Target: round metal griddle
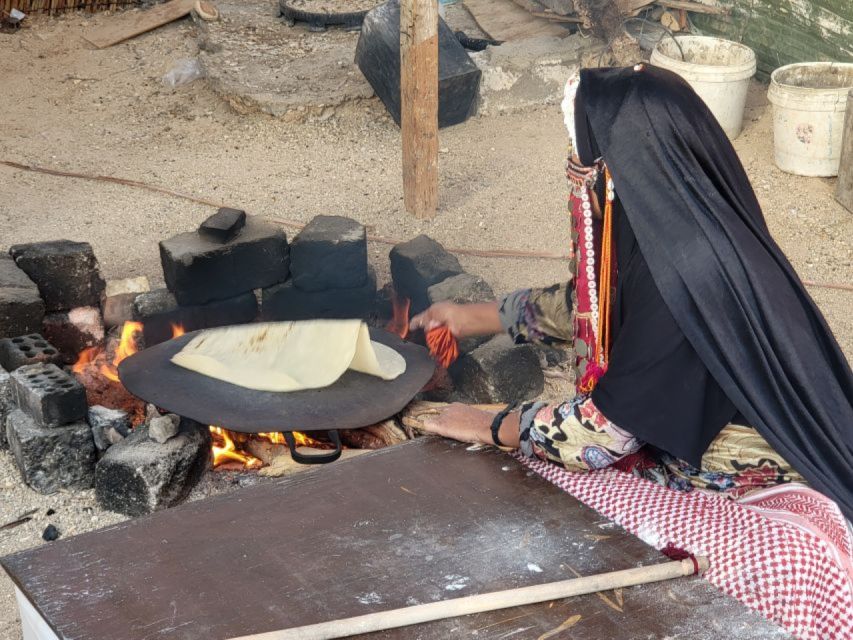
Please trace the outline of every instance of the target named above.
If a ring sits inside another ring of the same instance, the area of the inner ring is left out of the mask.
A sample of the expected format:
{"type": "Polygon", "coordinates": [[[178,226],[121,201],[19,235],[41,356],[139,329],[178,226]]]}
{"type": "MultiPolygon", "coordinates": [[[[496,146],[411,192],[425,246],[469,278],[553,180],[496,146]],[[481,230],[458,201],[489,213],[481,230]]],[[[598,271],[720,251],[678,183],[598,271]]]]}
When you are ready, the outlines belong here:
{"type": "Polygon", "coordinates": [[[121,362],[118,369],[121,382],[132,394],[163,409],[203,424],[216,425],[234,431],[247,433],[331,430],[357,428],[377,423],[402,410],[432,377],[435,365],[427,350],[382,330],[370,328],[371,339],[395,349],[406,360],[406,371],[396,379],[388,381],[348,369],[334,384],[325,388],[283,393],[252,390],[202,375],[174,364],[170,359],[200,332],[194,332],[143,350],[121,362]]]}

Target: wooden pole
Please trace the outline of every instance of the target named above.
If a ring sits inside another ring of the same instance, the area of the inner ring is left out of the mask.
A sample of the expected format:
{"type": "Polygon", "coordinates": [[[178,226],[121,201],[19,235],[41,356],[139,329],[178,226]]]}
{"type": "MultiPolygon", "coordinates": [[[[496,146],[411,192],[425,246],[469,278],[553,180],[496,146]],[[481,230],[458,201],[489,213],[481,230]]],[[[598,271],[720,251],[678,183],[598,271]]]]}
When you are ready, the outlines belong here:
{"type": "Polygon", "coordinates": [[[674,561],[651,566],[641,567],[556,582],[441,601],[288,629],[244,636],[230,640],[323,640],[345,637],[465,615],[561,599],[579,595],[671,579],[690,575],[708,568],[708,560],[704,557],[697,557],[695,566],[692,560],[674,561]]]}
{"type": "Polygon", "coordinates": [[[400,0],[401,116],[404,204],[408,212],[421,219],[433,218],[437,212],[438,187],[438,0],[400,0]]]}
{"type": "Polygon", "coordinates": [[[853,212],[853,89],[848,93],[843,131],[842,146],[836,191],[836,199],[851,212],[853,212]]]}

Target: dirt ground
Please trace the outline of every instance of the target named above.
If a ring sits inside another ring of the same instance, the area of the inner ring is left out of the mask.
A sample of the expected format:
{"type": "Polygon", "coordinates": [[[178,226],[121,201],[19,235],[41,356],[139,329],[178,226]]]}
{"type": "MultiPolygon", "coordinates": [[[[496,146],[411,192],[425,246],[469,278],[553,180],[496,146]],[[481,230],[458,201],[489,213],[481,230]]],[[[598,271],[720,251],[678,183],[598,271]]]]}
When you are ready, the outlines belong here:
{"type": "MultiPolygon", "coordinates": [[[[402,205],[399,131],[375,98],[321,121],[293,124],[261,114],[237,114],[201,80],[172,91],[160,79],[176,60],[196,55],[195,27],[187,19],[103,51],[95,50],[79,36],[83,27],[108,20],[108,15],[32,19],[27,30],[0,34],[0,160],[142,181],[246,209],[253,214],[304,222],[321,213],[355,217],[381,236],[406,239],[423,232],[453,247],[564,252],[570,235],[565,210],[566,187],[562,169],[567,139],[557,107],[479,118],[440,133],[440,212],[434,221],[418,221],[407,215],[402,205]]],[[[193,228],[213,210],[189,201],[124,186],[31,173],[0,165],[0,249],[19,242],[67,238],[91,242],[108,279],[144,275],[160,281],[158,240],[193,228]]],[[[783,174],[772,162],[772,121],[764,86],[754,83],[750,94],[744,134],[734,143],[758,193],[772,232],[804,279],[853,284],[853,215],[833,200],[834,180],[805,178],[783,174]]],[[[98,511],[89,492],[43,497],[20,486],[7,454],[0,453],[0,525],[31,509],[40,508],[36,521],[0,534],[0,555],[39,544],[47,507],[58,509],[53,519],[66,535],[109,525],[122,518],[98,511]]],[[[469,271],[484,275],[498,292],[559,281],[567,276],[565,264],[555,261],[461,257],[469,271]]],[[[853,354],[853,292],[813,288],[812,292],[848,355],[853,354]]],[[[9,580],[0,576],[0,640],[16,640],[21,636],[9,580]]],[[[387,279],[387,245],[372,243],[370,255],[382,279],[387,279]]],[[[230,480],[220,480],[218,490],[232,485],[230,480]]]]}

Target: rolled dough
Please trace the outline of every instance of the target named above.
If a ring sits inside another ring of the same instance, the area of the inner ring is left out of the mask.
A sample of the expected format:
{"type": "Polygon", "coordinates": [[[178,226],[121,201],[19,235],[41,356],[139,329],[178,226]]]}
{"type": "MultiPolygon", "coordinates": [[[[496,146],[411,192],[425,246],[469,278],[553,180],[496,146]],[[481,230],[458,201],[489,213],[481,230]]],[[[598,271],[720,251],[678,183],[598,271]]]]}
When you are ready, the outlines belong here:
{"type": "Polygon", "coordinates": [[[406,364],[404,358],[390,347],[371,341],[367,326],[361,320],[312,320],[308,321],[267,323],[236,326],[206,331],[192,339],[171,361],[176,364],[204,375],[247,388],[266,391],[285,392],[326,387],[334,383],[348,368],[390,381],[405,372],[406,364]]]}

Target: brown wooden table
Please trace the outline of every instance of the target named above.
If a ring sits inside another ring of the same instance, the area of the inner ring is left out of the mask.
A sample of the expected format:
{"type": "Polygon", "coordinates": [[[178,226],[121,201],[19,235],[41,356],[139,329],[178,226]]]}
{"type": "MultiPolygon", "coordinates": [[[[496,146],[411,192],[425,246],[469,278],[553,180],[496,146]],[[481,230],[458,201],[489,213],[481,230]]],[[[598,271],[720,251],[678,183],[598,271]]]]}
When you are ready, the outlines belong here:
{"type": "MultiPolygon", "coordinates": [[[[464,445],[431,438],[422,439],[310,470],[293,477],[182,506],[1,559],[3,568],[60,638],[142,640],[163,639],[216,640],[465,595],[552,581],[665,561],[662,555],[496,450],[468,451],[464,445]]],[[[650,639],[785,638],[789,636],[696,576],[662,583],[454,619],[375,634],[377,638],[443,639],[460,636],[481,639],[650,639]],[[576,614],[581,617],[571,628],[547,635],[576,614]]]]}

